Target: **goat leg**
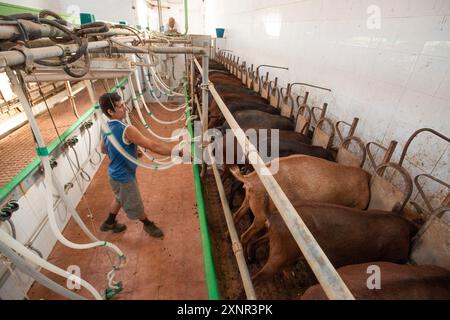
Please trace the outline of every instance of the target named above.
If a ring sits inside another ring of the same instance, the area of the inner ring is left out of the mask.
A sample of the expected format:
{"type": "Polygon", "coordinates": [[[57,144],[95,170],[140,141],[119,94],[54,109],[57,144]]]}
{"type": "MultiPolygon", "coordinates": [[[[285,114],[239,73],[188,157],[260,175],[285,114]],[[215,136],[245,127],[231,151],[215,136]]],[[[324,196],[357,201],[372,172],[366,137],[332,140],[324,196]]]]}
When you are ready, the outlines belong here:
{"type": "Polygon", "coordinates": [[[249,244],[249,261],[252,261],[256,259],[256,252],[259,247],[264,244],[268,242],[269,240],[268,234],[267,233],[255,240],[249,244]]]}

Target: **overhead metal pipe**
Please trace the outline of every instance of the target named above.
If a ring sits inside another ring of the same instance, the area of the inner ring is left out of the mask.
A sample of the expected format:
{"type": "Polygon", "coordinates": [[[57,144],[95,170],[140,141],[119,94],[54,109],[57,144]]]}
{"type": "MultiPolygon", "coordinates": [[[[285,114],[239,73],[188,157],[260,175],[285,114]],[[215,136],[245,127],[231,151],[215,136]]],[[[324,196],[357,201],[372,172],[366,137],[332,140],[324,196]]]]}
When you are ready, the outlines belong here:
{"type": "Polygon", "coordinates": [[[128,30],[124,29],[115,29],[111,30],[110,28],[110,31],[101,33],[92,33],[88,35],[91,36],[101,36],[105,37],[118,36],[132,36],[136,35],[132,32],[128,30]]]}
{"type": "Polygon", "coordinates": [[[148,51],[152,53],[170,53],[189,54],[203,54],[207,51],[202,47],[153,47],[148,49],[148,51]]]}
{"type": "Polygon", "coordinates": [[[0,21],[0,40],[10,40],[14,39],[21,34],[17,26],[17,23],[20,23],[24,29],[28,33],[29,40],[33,40],[41,38],[52,37],[63,37],[68,35],[63,32],[52,26],[44,24],[39,24],[32,21],[27,20],[19,18],[17,22],[13,21],[0,21]]]}
{"type": "Polygon", "coordinates": [[[261,67],[265,67],[278,69],[289,70],[289,68],[288,67],[284,67],[273,65],[261,64],[263,65],[259,65],[256,69],[256,73],[259,77],[259,70],[261,67]]]}
{"type": "Polygon", "coordinates": [[[331,89],[318,86],[306,83],[303,83],[298,82],[291,84],[291,88],[290,86],[291,90],[293,86],[296,85],[302,85],[315,88],[325,90],[330,92],[332,91],[331,89]]]}
{"type": "Polygon", "coordinates": [[[249,300],[256,300],[256,294],[254,288],[245,258],[242,245],[239,238],[235,225],[234,225],[232,213],[229,206],[222,181],[211,149],[211,143],[208,148],[208,154],[210,158],[214,176],[221,201],[224,214],[230,237],[232,244],[233,251],[235,255],[242,281],[243,285],[246,295],[249,300]]]}
{"type": "Polygon", "coordinates": [[[168,40],[158,38],[154,39],[151,38],[149,39],[144,40],[145,43],[175,43],[179,44],[188,43],[186,44],[192,43],[192,40],[190,39],[166,39],[168,40]]]}
{"type": "MultiPolygon", "coordinates": [[[[36,73],[29,75],[25,75],[23,78],[25,82],[37,82],[35,81],[44,82],[67,81],[74,80],[74,78],[69,75],[65,74],[62,69],[59,69],[57,73],[36,73]]],[[[121,78],[127,75],[134,70],[128,69],[126,70],[119,71],[109,70],[103,70],[101,71],[97,70],[93,70],[89,72],[81,78],[76,78],[76,80],[89,80],[106,79],[110,79],[121,78]]]]}
{"type": "MultiPolygon", "coordinates": [[[[0,52],[0,67],[13,66],[22,64],[26,62],[26,53],[35,60],[45,59],[62,56],[67,52],[73,53],[77,51],[79,47],[75,44],[68,45],[57,45],[49,47],[35,48],[29,49],[25,49],[24,53],[16,50],[12,50],[3,52],[0,52]]],[[[88,45],[88,52],[92,49],[101,48],[105,48],[110,46],[110,42],[105,40],[101,41],[90,42],[88,45]]],[[[137,38],[133,37],[124,37],[117,41],[124,42],[130,42],[137,38]]]]}
{"type": "MultiPolygon", "coordinates": [[[[25,54],[26,54],[36,60],[41,59],[46,59],[61,56],[68,52],[74,53],[78,49],[77,45],[72,44],[70,45],[57,45],[48,47],[25,49],[24,53],[15,50],[0,52],[0,67],[13,66],[21,65],[27,61],[25,54]]],[[[184,53],[193,54],[203,54],[206,50],[201,47],[151,47],[144,49],[140,47],[134,47],[130,46],[128,51],[123,48],[117,49],[118,52],[129,53],[163,53],[186,54],[184,53]]],[[[99,49],[109,47],[111,42],[104,40],[102,41],[89,42],[88,47],[89,52],[99,49]]],[[[135,37],[122,37],[114,40],[114,42],[126,45],[126,43],[136,39],[135,37]]]]}

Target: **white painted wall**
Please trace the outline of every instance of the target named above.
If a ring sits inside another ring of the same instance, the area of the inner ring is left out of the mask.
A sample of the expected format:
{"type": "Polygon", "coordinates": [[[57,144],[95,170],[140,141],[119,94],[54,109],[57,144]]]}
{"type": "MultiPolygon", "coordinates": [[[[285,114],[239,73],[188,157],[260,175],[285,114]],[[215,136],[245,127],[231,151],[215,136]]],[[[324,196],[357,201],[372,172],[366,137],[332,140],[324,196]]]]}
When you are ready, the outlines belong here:
{"type": "MultiPolygon", "coordinates": [[[[185,25],[184,0],[164,0],[160,3],[165,7],[169,7],[171,9],[163,8],[162,15],[163,24],[166,25],[170,16],[175,19],[178,32],[184,33],[185,29],[185,25]]],[[[189,34],[200,34],[204,33],[204,0],[188,0],[188,12],[189,34]]],[[[150,25],[150,29],[154,31],[158,31],[159,27],[158,12],[156,7],[152,7],[149,14],[151,20],[150,25]]]]}
{"type": "MultiPolygon", "coordinates": [[[[79,12],[86,13],[90,13],[95,15],[96,20],[100,20],[112,22],[126,21],[132,25],[139,24],[137,8],[142,8],[143,0],[115,0],[101,1],[79,0],[59,0],[62,12],[72,12],[77,10],[76,7],[79,7],[79,12]]],[[[144,21],[140,21],[145,23],[145,18],[144,21]]],[[[142,15],[141,11],[140,15],[142,15]]]]}
{"type": "Polygon", "coordinates": [[[12,0],[7,0],[3,2],[40,9],[48,9],[63,14],[74,15],[78,17],[80,13],[90,13],[94,14],[97,20],[101,20],[113,22],[126,21],[130,24],[147,24],[147,13],[145,5],[145,0],[115,0],[101,1],[79,0],[58,0],[54,1],[50,0],[20,0],[16,1],[12,0]]]}
{"type": "MultiPolygon", "coordinates": [[[[290,67],[288,71],[268,70],[272,76],[278,76],[283,86],[288,82],[305,82],[333,89],[332,95],[316,90],[310,90],[313,104],[319,105],[324,101],[329,102],[329,114],[335,119],[350,121],[355,116],[361,119],[356,133],[366,141],[375,141],[386,143],[394,138],[400,144],[393,160],[398,160],[400,150],[408,137],[418,128],[430,127],[450,136],[448,121],[450,114],[450,0],[427,1],[423,0],[304,0],[300,1],[284,0],[253,0],[243,1],[231,0],[227,1],[206,1],[206,15],[205,26],[207,33],[215,35],[215,27],[226,27],[225,38],[217,45],[230,49],[243,60],[256,64],[272,64],[290,67]],[[373,20],[379,8],[380,20],[373,20]],[[381,27],[376,29],[378,21],[381,27]]],[[[445,181],[450,181],[450,155],[448,145],[426,135],[418,138],[412,146],[406,167],[414,175],[423,172],[436,174],[445,181]]]]}
{"type": "Polygon", "coordinates": [[[16,5],[33,8],[38,9],[48,9],[57,12],[62,13],[60,5],[58,1],[46,0],[2,0],[2,2],[11,4],[16,5]]]}

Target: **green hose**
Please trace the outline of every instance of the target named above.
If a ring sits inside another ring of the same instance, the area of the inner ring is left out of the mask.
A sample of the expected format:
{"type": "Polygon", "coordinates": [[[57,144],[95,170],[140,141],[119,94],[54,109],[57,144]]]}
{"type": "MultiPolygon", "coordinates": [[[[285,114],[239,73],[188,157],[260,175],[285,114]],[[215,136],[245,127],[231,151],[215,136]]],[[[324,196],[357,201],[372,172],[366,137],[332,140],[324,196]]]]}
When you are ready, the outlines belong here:
{"type": "MultiPolygon", "coordinates": [[[[198,165],[193,163],[194,182],[195,188],[197,206],[199,221],[201,237],[205,271],[206,282],[208,294],[208,299],[213,300],[219,300],[219,296],[211,248],[207,224],[205,206],[198,165]]],[[[194,134],[192,124],[190,118],[190,111],[187,112],[188,124],[188,129],[192,140],[191,147],[192,158],[195,159],[195,148],[193,140],[194,134]]],[[[184,83],[184,91],[186,106],[189,102],[189,98],[186,80],[184,83]]]]}
{"type": "Polygon", "coordinates": [[[186,36],[188,32],[188,6],[187,1],[189,0],[184,0],[184,4],[185,20],[185,31],[182,35],[182,36],[186,36]]]}

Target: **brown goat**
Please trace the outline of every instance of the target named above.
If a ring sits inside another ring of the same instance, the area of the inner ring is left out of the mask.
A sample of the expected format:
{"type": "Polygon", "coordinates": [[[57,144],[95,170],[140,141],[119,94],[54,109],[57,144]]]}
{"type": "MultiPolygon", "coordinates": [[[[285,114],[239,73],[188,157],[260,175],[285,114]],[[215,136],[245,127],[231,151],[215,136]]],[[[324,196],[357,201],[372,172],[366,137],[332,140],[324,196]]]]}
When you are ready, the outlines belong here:
{"type": "MultiPolygon", "coordinates": [[[[222,99],[226,104],[230,103],[234,101],[244,101],[260,103],[267,103],[267,100],[259,96],[254,96],[243,93],[237,93],[227,92],[220,95],[222,99]]],[[[214,127],[216,119],[222,117],[220,109],[217,104],[217,102],[212,98],[209,105],[209,121],[208,128],[214,127]]]]}
{"type": "MultiPolygon", "coordinates": [[[[387,262],[371,262],[369,263],[345,266],[337,270],[344,282],[357,300],[450,300],[450,271],[436,266],[424,265],[417,266],[409,265],[403,265],[387,262]],[[380,269],[380,289],[369,289],[367,285],[369,276],[368,269],[370,265],[377,265],[380,269]]],[[[306,290],[301,300],[325,300],[327,297],[320,285],[315,285],[306,290]]]]}
{"type": "MultiPolygon", "coordinates": [[[[334,267],[371,261],[386,261],[398,263],[404,263],[408,260],[411,239],[417,232],[417,227],[411,222],[399,215],[389,212],[377,210],[370,210],[364,211],[357,209],[322,203],[310,203],[306,204],[294,205],[300,216],[334,267]]],[[[302,255],[298,246],[280,215],[277,211],[268,218],[269,257],[262,269],[253,278],[255,284],[269,278],[281,269],[297,261],[302,255]]]]}
{"type": "MultiPolygon", "coordinates": [[[[370,187],[370,174],[359,168],[346,166],[322,159],[304,155],[294,155],[270,161],[269,165],[275,161],[279,161],[278,173],[274,173],[274,177],[288,198],[292,201],[312,201],[336,204],[361,209],[366,209],[369,203],[370,187]]],[[[254,216],[253,224],[241,235],[241,241],[245,249],[251,238],[264,228],[264,224],[268,215],[276,209],[255,171],[243,177],[236,165],[229,169],[234,177],[244,184],[245,192],[245,197],[241,207],[233,214],[236,223],[251,209],[254,216]]]]}

